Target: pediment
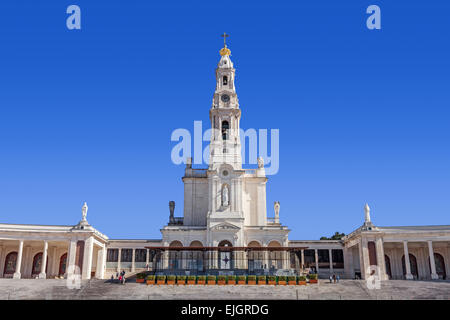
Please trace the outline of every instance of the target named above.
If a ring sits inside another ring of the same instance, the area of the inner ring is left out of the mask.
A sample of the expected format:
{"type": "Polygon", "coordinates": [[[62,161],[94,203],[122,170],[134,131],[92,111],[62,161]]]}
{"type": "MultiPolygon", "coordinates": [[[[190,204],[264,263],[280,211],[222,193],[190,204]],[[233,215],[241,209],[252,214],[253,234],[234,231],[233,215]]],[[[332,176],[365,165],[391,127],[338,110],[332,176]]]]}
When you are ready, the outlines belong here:
{"type": "Polygon", "coordinates": [[[240,230],[240,228],[232,224],[228,223],[221,223],[219,224],[212,227],[211,226],[211,230],[222,230],[220,231],[227,230],[240,230]]]}

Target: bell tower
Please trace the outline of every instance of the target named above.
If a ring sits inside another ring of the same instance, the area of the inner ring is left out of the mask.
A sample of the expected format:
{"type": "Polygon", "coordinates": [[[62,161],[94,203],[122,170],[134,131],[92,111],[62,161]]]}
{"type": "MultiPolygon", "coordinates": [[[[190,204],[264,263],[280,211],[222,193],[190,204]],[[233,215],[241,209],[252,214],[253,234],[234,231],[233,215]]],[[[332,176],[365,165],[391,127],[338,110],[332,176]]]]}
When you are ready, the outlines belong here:
{"type": "Polygon", "coordinates": [[[242,170],[240,135],[239,132],[241,111],[239,105],[234,83],[235,79],[235,70],[232,62],[230,58],[231,53],[226,44],[226,38],[228,35],[224,32],[224,46],[219,52],[221,56],[220,60],[216,69],[216,88],[213,97],[212,106],[210,110],[210,118],[212,130],[210,148],[210,160],[209,169],[212,170],[218,169],[222,164],[228,164],[232,166],[234,170],[242,170]]]}

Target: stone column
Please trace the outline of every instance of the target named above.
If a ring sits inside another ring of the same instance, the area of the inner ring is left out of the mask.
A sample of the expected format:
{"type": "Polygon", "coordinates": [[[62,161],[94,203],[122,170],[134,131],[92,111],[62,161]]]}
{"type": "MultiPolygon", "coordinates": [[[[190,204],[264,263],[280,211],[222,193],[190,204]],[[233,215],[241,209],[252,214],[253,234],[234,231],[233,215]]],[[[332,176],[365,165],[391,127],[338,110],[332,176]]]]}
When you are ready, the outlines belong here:
{"type": "Polygon", "coordinates": [[[329,271],[331,275],[333,272],[333,268],[332,253],[332,249],[329,249],[329,271]]]}
{"type": "Polygon", "coordinates": [[[44,245],[42,258],[41,263],[41,271],[39,275],[39,279],[46,279],[46,274],[47,270],[46,269],[47,265],[48,247],[48,242],[46,241],[44,241],[44,245]]]}
{"type": "Polygon", "coordinates": [[[432,243],[432,242],[430,239],[428,242],[429,255],[430,259],[431,273],[431,278],[435,280],[435,279],[439,279],[439,277],[436,272],[436,268],[434,254],[432,243]]]}
{"type": "Polygon", "coordinates": [[[117,268],[117,272],[121,273],[119,272],[121,272],[120,268],[121,270],[121,248],[118,248],[118,255],[117,268]]]}
{"type": "Polygon", "coordinates": [[[375,242],[376,248],[376,254],[377,264],[379,268],[379,272],[380,280],[388,280],[388,276],[386,273],[386,267],[384,249],[383,242],[382,238],[377,238],[375,242]]]}
{"type": "Polygon", "coordinates": [[[24,248],[23,261],[25,261],[25,264],[22,271],[21,278],[23,278],[30,277],[31,279],[33,257],[31,257],[31,253],[32,247],[29,245],[25,245],[24,248]]]}
{"type": "Polygon", "coordinates": [[[266,268],[270,268],[269,263],[269,250],[268,252],[267,247],[264,248],[267,249],[263,251],[263,266],[261,267],[266,268]]]}
{"type": "Polygon", "coordinates": [[[413,275],[411,273],[411,268],[409,256],[407,241],[403,241],[404,249],[405,264],[406,272],[406,279],[410,280],[413,279],[413,275]]]}
{"type": "Polygon", "coordinates": [[[132,251],[132,261],[131,268],[131,272],[135,272],[135,248],[133,248],[132,251]]]}
{"type": "Polygon", "coordinates": [[[52,246],[51,248],[50,263],[50,267],[48,271],[47,269],[47,277],[51,276],[56,277],[54,276],[59,276],[59,260],[57,256],[57,248],[56,246],[52,246]]]}
{"type": "Polygon", "coordinates": [[[82,272],[80,271],[82,270],[75,270],[75,264],[77,245],[77,241],[75,240],[70,240],[68,248],[67,263],[65,275],[65,279],[71,275],[82,272]]]}
{"type": "Polygon", "coordinates": [[[366,239],[361,238],[360,244],[359,244],[360,264],[361,278],[366,280],[369,275],[370,277],[370,264],[369,255],[368,244],[368,240],[366,239]]]}
{"type": "Polygon", "coordinates": [[[24,241],[20,239],[19,243],[18,256],[17,254],[16,269],[14,275],[13,273],[13,278],[16,279],[20,279],[21,277],[21,265],[22,261],[23,247],[24,241]]]}
{"type": "Polygon", "coordinates": [[[0,246],[0,277],[2,277],[4,272],[4,270],[3,270],[5,262],[4,261],[4,248],[1,244],[0,246]]]}
{"type": "Polygon", "coordinates": [[[146,271],[148,266],[148,270],[149,268],[149,249],[146,249],[146,271]]]}
{"type": "Polygon", "coordinates": [[[349,248],[344,247],[344,272],[346,277],[350,279],[354,278],[354,274],[355,274],[354,270],[353,253],[353,247],[349,247],[349,248]]]}
{"type": "Polygon", "coordinates": [[[92,264],[93,254],[93,237],[89,237],[85,242],[84,253],[83,262],[82,279],[91,279],[92,264]]]}
{"type": "Polygon", "coordinates": [[[315,264],[317,275],[319,272],[319,268],[318,259],[319,261],[318,256],[318,249],[314,249],[315,251],[315,264]]]}
{"type": "Polygon", "coordinates": [[[304,249],[301,249],[301,269],[304,270],[304,249]]]}
{"type": "Polygon", "coordinates": [[[98,279],[104,279],[105,270],[106,256],[106,248],[104,245],[102,248],[98,250],[97,263],[96,272],[95,277],[98,279]]]}

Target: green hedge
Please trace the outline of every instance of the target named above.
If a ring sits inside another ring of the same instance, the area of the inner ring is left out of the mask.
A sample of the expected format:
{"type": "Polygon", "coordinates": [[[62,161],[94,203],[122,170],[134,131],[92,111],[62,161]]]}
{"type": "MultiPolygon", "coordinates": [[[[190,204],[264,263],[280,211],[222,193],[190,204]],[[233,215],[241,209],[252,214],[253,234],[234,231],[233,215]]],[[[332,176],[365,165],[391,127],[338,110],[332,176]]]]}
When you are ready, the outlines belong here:
{"type": "Polygon", "coordinates": [[[306,277],[304,276],[299,276],[298,279],[298,281],[306,281],[306,277]]]}
{"type": "Polygon", "coordinates": [[[177,278],[177,282],[180,281],[178,282],[183,282],[184,281],[185,283],[186,279],[186,276],[184,275],[180,275],[175,278],[177,278]]]}
{"type": "Polygon", "coordinates": [[[219,275],[217,278],[217,280],[222,281],[226,281],[226,279],[227,279],[225,275],[219,275]]]}
{"type": "Polygon", "coordinates": [[[245,275],[242,275],[238,276],[238,281],[246,281],[246,276],[245,275]]]}
{"type": "Polygon", "coordinates": [[[296,276],[288,276],[288,281],[296,281],[296,276]]]}
{"type": "Polygon", "coordinates": [[[200,276],[199,277],[198,275],[197,280],[204,281],[206,280],[206,276],[202,275],[200,276]]]}
{"type": "Polygon", "coordinates": [[[276,281],[277,277],[275,276],[268,276],[268,280],[271,281],[276,281]]]}
{"type": "Polygon", "coordinates": [[[278,281],[286,281],[286,276],[279,276],[278,279],[278,281]]]}
{"type": "Polygon", "coordinates": [[[187,278],[189,281],[196,280],[197,277],[193,275],[188,276],[187,278]]]}
{"type": "Polygon", "coordinates": [[[216,276],[214,275],[208,275],[207,278],[208,281],[216,281],[216,276]]]}
{"type": "Polygon", "coordinates": [[[256,276],[254,275],[249,275],[247,278],[248,281],[256,281],[256,276]]]}
{"type": "Polygon", "coordinates": [[[265,275],[261,275],[257,277],[259,283],[260,282],[266,282],[266,276],[265,275]]]}
{"type": "Polygon", "coordinates": [[[170,281],[175,281],[176,277],[175,275],[169,275],[168,277],[167,275],[167,280],[170,281]]]}
{"type": "Polygon", "coordinates": [[[155,279],[155,275],[148,275],[146,278],[146,280],[149,280],[154,281],[155,279]]]}
{"type": "Polygon", "coordinates": [[[159,281],[167,279],[166,278],[166,276],[164,275],[158,275],[156,279],[159,281]]]}
{"type": "Polygon", "coordinates": [[[145,273],[137,273],[136,276],[137,279],[145,279],[146,275],[145,273]]]}
{"type": "Polygon", "coordinates": [[[309,279],[316,280],[317,280],[318,276],[317,274],[310,274],[309,277],[309,279]]]}

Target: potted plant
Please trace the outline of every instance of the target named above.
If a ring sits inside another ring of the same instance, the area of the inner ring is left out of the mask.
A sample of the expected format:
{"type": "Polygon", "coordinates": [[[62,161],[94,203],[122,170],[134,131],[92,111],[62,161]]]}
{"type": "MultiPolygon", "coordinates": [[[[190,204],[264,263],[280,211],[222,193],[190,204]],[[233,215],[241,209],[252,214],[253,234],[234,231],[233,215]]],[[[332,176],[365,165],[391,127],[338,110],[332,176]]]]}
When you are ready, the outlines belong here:
{"type": "Polygon", "coordinates": [[[173,285],[175,284],[176,276],[174,275],[170,275],[168,276],[167,277],[167,285],[173,285]]]}
{"type": "Polygon", "coordinates": [[[259,277],[258,275],[257,282],[258,280],[258,285],[266,285],[266,276],[264,275],[260,275],[259,277]]]}
{"type": "Polygon", "coordinates": [[[145,282],[146,274],[144,273],[139,273],[137,274],[136,275],[136,283],[143,283],[145,282]]]}
{"type": "Polygon", "coordinates": [[[245,275],[241,275],[237,277],[238,283],[236,284],[241,285],[245,285],[246,283],[246,277],[245,275]]]}
{"type": "Polygon", "coordinates": [[[296,276],[288,276],[288,285],[297,285],[296,276]]]}
{"type": "Polygon", "coordinates": [[[256,276],[254,275],[249,275],[247,278],[247,284],[250,285],[256,285],[256,276]]]}
{"type": "Polygon", "coordinates": [[[177,285],[185,285],[186,283],[186,276],[184,275],[180,275],[176,277],[177,281],[177,285]]]}
{"type": "Polygon", "coordinates": [[[268,284],[271,285],[275,285],[277,284],[276,280],[276,276],[272,276],[274,275],[268,277],[268,284]]]}
{"type": "Polygon", "coordinates": [[[298,279],[298,285],[306,285],[306,277],[304,276],[299,276],[298,279]]]}
{"type": "Polygon", "coordinates": [[[158,275],[156,279],[157,280],[157,284],[159,285],[163,285],[165,284],[166,276],[164,275],[158,275]]]}
{"type": "Polygon", "coordinates": [[[190,285],[195,285],[196,283],[196,276],[192,275],[191,275],[187,277],[187,284],[190,285]]]}
{"type": "Polygon", "coordinates": [[[155,275],[148,275],[146,278],[146,283],[147,285],[151,285],[155,284],[155,275]]]}
{"type": "Polygon", "coordinates": [[[219,275],[217,278],[217,284],[220,285],[225,285],[226,283],[226,276],[223,275],[219,275]]]}
{"type": "Polygon", "coordinates": [[[236,276],[234,275],[232,276],[227,276],[227,284],[230,285],[235,285],[236,283],[236,276]]]}
{"type": "Polygon", "coordinates": [[[309,277],[309,282],[310,284],[314,284],[318,283],[318,275],[316,274],[310,274],[309,277]]]}
{"type": "Polygon", "coordinates": [[[198,276],[197,279],[197,284],[200,284],[205,285],[206,281],[206,276],[202,275],[200,276],[198,276]]]}
{"type": "Polygon", "coordinates": [[[208,275],[207,278],[207,284],[210,285],[215,285],[216,283],[216,276],[212,275],[208,275]]]}
{"type": "Polygon", "coordinates": [[[278,285],[286,285],[286,276],[279,276],[278,279],[278,285]]]}

